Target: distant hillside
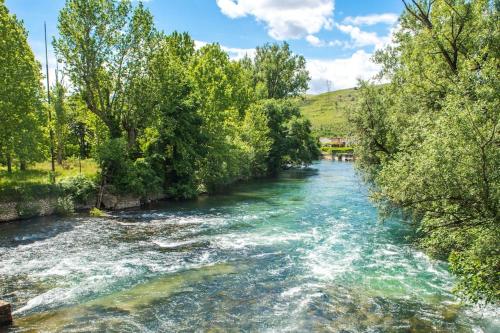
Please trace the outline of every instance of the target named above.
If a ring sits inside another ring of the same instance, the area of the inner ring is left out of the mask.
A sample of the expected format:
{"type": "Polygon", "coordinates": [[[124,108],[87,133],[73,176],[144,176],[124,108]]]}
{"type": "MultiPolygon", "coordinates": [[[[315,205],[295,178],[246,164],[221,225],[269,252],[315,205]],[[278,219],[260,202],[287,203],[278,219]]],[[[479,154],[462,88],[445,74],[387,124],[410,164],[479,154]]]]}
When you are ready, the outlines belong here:
{"type": "Polygon", "coordinates": [[[351,89],[339,90],[333,92],[307,96],[305,100],[301,102],[301,111],[305,117],[311,121],[313,127],[313,131],[320,136],[345,136],[349,133],[348,114],[353,108],[358,92],[355,88],[351,89]]]}

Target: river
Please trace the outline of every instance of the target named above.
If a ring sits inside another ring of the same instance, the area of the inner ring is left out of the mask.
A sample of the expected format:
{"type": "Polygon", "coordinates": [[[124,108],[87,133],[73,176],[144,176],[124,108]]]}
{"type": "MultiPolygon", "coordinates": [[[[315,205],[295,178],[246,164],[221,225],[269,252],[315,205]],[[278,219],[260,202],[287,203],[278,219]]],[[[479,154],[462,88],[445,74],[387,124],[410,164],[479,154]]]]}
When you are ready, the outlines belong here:
{"type": "Polygon", "coordinates": [[[37,219],[0,225],[0,298],[13,303],[15,323],[7,332],[193,332],[493,332],[500,332],[498,309],[473,307],[461,304],[451,293],[453,280],[444,263],[433,261],[406,241],[411,229],[397,218],[381,222],[374,207],[367,198],[367,190],[357,177],[352,164],[322,161],[308,169],[286,171],[277,180],[264,180],[238,185],[228,194],[201,198],[195,201],[163,204],[148,210],[115,213],[109,218],[92,218],[85,216],[37,219]]]}

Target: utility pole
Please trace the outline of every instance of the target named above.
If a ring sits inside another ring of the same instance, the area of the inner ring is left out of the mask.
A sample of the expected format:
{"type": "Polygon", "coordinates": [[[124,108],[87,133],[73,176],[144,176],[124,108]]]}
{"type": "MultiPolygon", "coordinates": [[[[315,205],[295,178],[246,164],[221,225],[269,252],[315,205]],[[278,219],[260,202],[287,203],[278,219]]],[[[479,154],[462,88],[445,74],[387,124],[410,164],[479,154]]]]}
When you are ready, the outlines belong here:
{"type": "Polygon", "coordinates": [[[48,56],[47,37],[46,26],[46,22],[44,22],[45,45],[46,67],[46,76],[47,90],[48,112],[49,128],[50,142],[51,164],[51,170],[53,179],[55,182],[55,172],[54,149],[54,135],[52,127],[51,101],[50,95],[49,76],[48,56]]]}

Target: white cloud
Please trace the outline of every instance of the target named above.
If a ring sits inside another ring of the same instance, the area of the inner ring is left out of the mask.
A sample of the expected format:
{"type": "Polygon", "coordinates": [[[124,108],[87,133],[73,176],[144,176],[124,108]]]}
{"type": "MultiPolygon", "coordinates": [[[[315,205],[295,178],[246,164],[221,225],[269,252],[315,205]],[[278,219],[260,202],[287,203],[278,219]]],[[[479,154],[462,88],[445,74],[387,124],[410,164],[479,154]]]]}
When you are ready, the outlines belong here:
{"type": "Polygon", "coordinates": [[[194,42],[195,46],[195,50],[196,48],[197,50],[209,44],[208,42],[196,40],[194,42]]]}
{"type": "Polygon", "coordinates": [[[362,50],[357,50],[351,57],[347,58],[331,59],[327,60],[323,59],[307,59],[307,68],[311,77],[310,88],[308,93],[315,94],[327,91],[327,80],[332,82],[331,90],[337,90],[355,87],[358,79],[369,79],[376,75],[380,70],[380,66],[374,63],[370,59],[372,55],[362,50]]]}
{"type": "MultiPolygon", "coordinates": [[[[222,50],[228,53],[230,59],[233,60],[239,60],[245,57],[246,56],[250,56],[248,57],[253,58],[255,56],[256,50],[255,48],[237,48],[229,47],[222,45],[220,46],[222,50]]],[[[199,49],[209,44],[211,44],[205,41],[203,41],[195,40],[195,49],[199,49]]]]}
{"type": "Polygon", "coordinates": [[[375,50],[378,50],[392,44],[394,35],[398,29],[401,29],[399,24],[394,25],[389,29],[387,35],[381,36],[374,32],[369,32],[361,30],[359,27],[348,25],[336,24],[336,27],[341,31],[349,35],[352,39],[348,42],[344,42],[344,48],[354,48],[359,47],[374,46],[375,50]]]}
{"type": "Polygon", "coordinates": [[[313,35],[308,35],[306,38],[306,39],[311,45],[319,47],[324,45],[324,42],[322,41],[317,37],[313,35]]]}
{"type": "Polygon", "coordinates": [[[243,58],[246,56],[252,58],[254,57],[256,52],[255,48],[234,48],[223,46],[221,46],[222,50],[226,51],[229,55],[230,59],[234,60],[238,60],[243,58]]]}
{"type": "Polygon", "coordinates": [[[392,35],[392,29],[389,34],[385,36],[380,36],[374,32],[367,32],[362,30],[358,27],[351,25],[336,24],[336,27],[341,31],[347,34],[351,37],[353,47],[375,46],[376,49],[380,49],[386,45],[391,41],[392,35]]]}
{"type": "Polygon", "coordinates": [[[221,10],[223,14],[233,19],[246,16],[253,16],[257,20],[266,24],[269,35],[276,40],[295,39],[300,39],[318,32],[324,29],[331,29],[333,24],[332,18],[334,6],[332,0],[216,0],[217,4],[221,10]]]}
{"type": "Polygon", "coordinates": [[[373,14],[364,16],[346,17],[343,21],[344,24],[348,24],[357,26],[364,25],[373,25],[381,23],[383,24],[392,25],[396,23],[398,19],[398,15],[393,13],[385,13],[383,14],[373,14]]]}

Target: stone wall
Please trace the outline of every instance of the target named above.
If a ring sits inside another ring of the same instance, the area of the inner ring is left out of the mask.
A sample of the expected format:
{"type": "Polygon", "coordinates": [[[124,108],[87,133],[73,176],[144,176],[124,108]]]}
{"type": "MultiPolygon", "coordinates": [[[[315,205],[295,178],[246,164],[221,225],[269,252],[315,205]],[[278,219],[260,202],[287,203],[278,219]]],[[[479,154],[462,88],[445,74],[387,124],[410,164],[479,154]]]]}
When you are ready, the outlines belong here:
{"type": "Polygon", "coordinates": [[[104,192],[102,199],[102,204],[105,209],[113,210],[117,210],[129,208],[140,207],[141,201],[139,197],[129,196],[119,196],[111,194],[112,193],[104,192]]]}
{"type": "Polygon", "coordinates": [[[33,200],[28,202],[12,202],[0,203],[0,222],[10,221],[22,219],[39,216],[45,216],[54,214],[57,207],[57,198],[46,198],[42,199],[33,200]]]}
{"type": "MultiPolygon", "coordinates": [[[[43,199],[38,199],[27,202],[0,202],[0,222],[4,222],[18,220],[40,216],[46,216],[54,214],[57,208],[58,202],[57,198],[45,198],[43,199]]],[[[141,206],[142,202],[140,197],[129,195],[116,195],[112,194],[108,191],[105,191],[102,200],[102,204],[106,210],[118,210],[130,208],[136,208],[141,206]]],[[[75,204],[75,210],[88,210],[95,206],[95,199],[91,199],[86,204],[75,204]]],[[[165,195],[154,195],[146,199],[144,203],[148,203],[160,200],[167,198],[165,195]]]]}

